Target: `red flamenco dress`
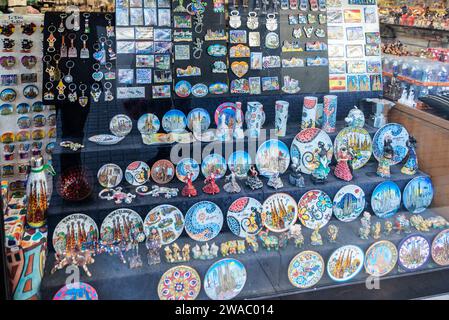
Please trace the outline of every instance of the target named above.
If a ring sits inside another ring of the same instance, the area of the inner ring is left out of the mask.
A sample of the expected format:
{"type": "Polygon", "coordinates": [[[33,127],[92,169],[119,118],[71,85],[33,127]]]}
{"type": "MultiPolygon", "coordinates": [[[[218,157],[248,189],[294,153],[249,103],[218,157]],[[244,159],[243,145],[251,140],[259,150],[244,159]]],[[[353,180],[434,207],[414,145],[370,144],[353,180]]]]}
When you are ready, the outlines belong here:
{"type": "Polygon", "coordinates": [[[352,158],[348,151],[345,149],[341,149],[337,154],[338,163],[335,168],[334,175],[338,178],[345,181],[351,181],[353,178],[353,176],[350,168],[348,162],[352,160],[352,158]]]}
{"type": "Polygon", "coordinates": [[[208,177],[204,180],[205,185],[202,189],[205,193],[213,195],[217,194],[221,191],[215,181],[215,176],[213,173],[208,177]]]}
{"type": "Polygon", "coordinates": [[[193,174],[189,173],[186,178],[186,184],[182,190],[182,195],[186,197],[193,197],[197,196],[197,191],[193,185],[192,180],[192,178],[193,174]]]}

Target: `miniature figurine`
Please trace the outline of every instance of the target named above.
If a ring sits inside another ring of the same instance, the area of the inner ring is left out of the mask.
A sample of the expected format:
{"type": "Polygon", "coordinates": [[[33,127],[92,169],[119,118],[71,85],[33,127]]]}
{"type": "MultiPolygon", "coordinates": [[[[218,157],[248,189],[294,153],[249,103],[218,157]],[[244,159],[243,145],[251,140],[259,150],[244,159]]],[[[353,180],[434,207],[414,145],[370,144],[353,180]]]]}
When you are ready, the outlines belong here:
{"type": "Polygon", "coordinates": [[[315,246],[319,246],[323,245],[322,237],[321,236],[319,232],[320,228],[318,227],[316,227],[312,233],[311,236],[311,245],[315,246]]]}
{"type": "Polygon", "coordinates": [[[360,238],[365,240],[369,238],[370,233],[371,229],[371,216],[369,212],[365,211],[363,214],[363,218],[362,216],[361,221],[362,226],[359,229],[359,236],[360,238]]]}
{"type": "Polygon", "coordinates": [[[437,217],[431,217],[427,219],[431,224],[433,229],[443,229],[447,227],[449,227],[449,222],[446,221],[446,219],[440,216],[435,216],[437,217]]]}
{"type": "Polygon", "coordinates": [[[185,244],[182,249],[182,251],[179,247],[178,244],[174,243],[170,249],[170,246],[168,245],[164,248],[166,261],[169,263],[185,262],[190,261],[190,246],[189,244],[185,244]]]}
{"type": "Polygon", "coordinates": [[[377,175],[384,178],[390,178],[391,174],[390,172],[391,160],[393,159],[394,155],[394,150],[392,146],[392,142],[391,138],[387,137],[384,142],[384,146],[383,155],[379,162],[377,170],[377,175]]]}
{"type": "Polygon", "coordinates": [[[429,221],[424,219],[421,215],[412,215],[410,219],[410,224],[417,230],[421,232],[429,232],[430,229],[432,225],[432,222],[429,221]]]}
{"type": "Polygon", "coordinates": [[[352,180],[353,176],[350,164],[353,159],[353,157],[350,150],[349,150],[344,146],[343,146],[338,150],[336,158],[338,159],[338,162],[335,168],[334,173],[335,176],[340,179],[348,182],[352,180]]]}
{"type": "Polygon", "coordinates": [[[188,171],[186,178],[186,184],[182,191],[182,195],[186,197],[193,197],[197,196],[197,191],[193,185],[192,181],[193,173],[189,172],[188,171]]]}
{"type": "Polygon", "coordinates": [[[130,269],[135,269],[139,268],[143,266],[143,263],[140,256],[138,248],[139,248],[137,241],[133,246],[134,246],[135,254],[131,257],[129,261],[129,265],[130,269]]]}
{"type": "Polygon", "coordinates": [[[259,247],[256,236],[252,235],[248,235],[245,240],[248,244],[249,248],[251,248],[253,252],[258,252],[259,247]]]}
{"type": "Polygon", "coordinates": [[[158,264],[161,262],[160,253],[161,246],[161,242],[159,234],[155,228],[151,228],[150,234],[147,238],[146,242],[146,246],[148,250],[147,257],[148,261],[148,265],[152,266],[150,265],[158,264]]]}
{"type": "Polygon", "coordinates": [[[192,249],[193,259],[197,260],[200,259],[201,259],[201,250],[198,244],[196,244],[192,249]]]}
{"type": "Polygon", "coordinates": [[[240,193],[241,191],[241,189],[237,181],[236,176],[234,169],[234,167],[231,167],[230,170],[231,170],[231,174],[227,176],[226,175],[225,181],[227,182],[223,187],[226,192],[231,193],[240,193]]]}
{"type": "Polygon", "coordinates": [[[228,241],[229,254],[237,254],[237,243],[234,239],[233,241],[228,241]]]}
{"type": "Polygon", "coordinates": [[[279,248],[279,249],[283,249],[283,248],[287,247],[288,243],[289,236],[288,232],[283,232],[278,236],[279,248]]]}
{"type": "Polygon", "coordinates": [[[335,243],[336,242],[339,230],[337,226],[330,224],[327,230],[328,238],[331,243],[335,243]]]}
{"type": "Polygon", "coordinates": [[[268,230],[264,230],[259,233],[259,238],[262,242],[262,246],[268,250],[269,252],[272,249],[278,250],[279,248],[279,239],[274,235],[269,235],[269,231],[268,230]]]}
{"type": "Polygon", "coordinates": [[[166,261],[169,263],[173,263],[175,259],[174,259],[172,250],[171,250],[170,246],[167,246],[164,248],[166,261]]]}
{"type": "Polygon", "coordinates": [[[294,239],[295,247],[300,248],[304,243],[304,237],[302,234],[302,229],[301,225],[297,224],[294,224],[289,230],[289,239],[294,239]]]}
{"type": "Polygon", "coordinates": [[[397,234],[400,234],[402,231],[407,234],[411,232],[410,222],[405,215],[406,214],[399,214],[401,215],[397,215],[395,219],[395,227],[394,227],[397,232],[397,234]]]}
{"type": "Polygon", "coordinates": [[[408,154],[408,158],[405,164],[401,170],[402,173],[408,175],[415,175],[418,170],[418,161],[416,151],[417,142],[415,138],[412,136],[410,136],[408,141],[407,142],[407,146],[409,150],[408,154]]]}
{"type": "Polygon", "coordinates": [[[381,224],[382,223],[378,222],[372,227],[372,235],[375,240],[378,240],[381,236],[381,224]]]}
{"type": "Polygon", "coordinates": [[[242,110],[242,103],[240,102],[236,102],[235,106],[236,108],[236,112],[235,121],[236,121],[233,135],[236,140],[239,140],[244,139],[243,125],[243,121],[244,119],[242,117],[243,113],[242,110]]]}
{"type": "Polygon", "coordinates": [[[210,247],[209,254],[210,252],[211,259],[216,258],[218,255],[219,248],[215,243],[214,241],[210,247]]]}
{"type": "Polygon", "coordinates": [[[182,261],[185,262],[190,261],[190,246],[189,244],[185,244],[183,247],[182,252],[182,261]]]}
{"type": "Polygon", "coordinates": [[[208,194],[214,195],[220,192],[220,190],[218,186],[215,181],[216,178],[214,173],[212,173],[204,180],[205,186],[202,188],[203,192],[204,192],[208,194]]]}
{"type": "Polygon", "coordinates": [[[259,178],[258,176],[259,174],[257,170],[254,165],[251,165],[249,172],[249,175],[246,181],[246,185],[253,190],[263,188],[263,183],[259,178]]]}
{"type": "Polygon", "coordinates": [[[220,251],[222,256],[225,257],[229,255],[229,247],[228,242],[224,242],[222,243],[221,243],[220,247],[220,251]]]}
{"type": "Polygon", "coordinates": [[[80,250],[77,246],[74,250],[70,252],[65,252],[61,254],[55,253],[55,264],[51,271],[51,275],[58,270],[62,269],[67,266],[72,265],[79,267],[82,267],[88,277],[92,276],[88,268],[88,265],[92,264],[96,261],[93,258],[93,250],[80,250]]]}
{"type": "Polygon", "coordinates": [[[385,235],[389,236],[391,233],[393,229],[393,223],[390,221],[385,221],[384,227],[385,233],[385,235]]]}
{"type": "Polygon", "coordinates": [[[328,158],[327,154],[329,150],[326,150],[325,147],[324,143],[320,141],[318,144],[318,149],[315,150],[314,155],[314,160],[315,168],[312,173],[312,181],[316,184],[321,184],[325,182],[330,171],[329,164],[330,162],[328,158]]]}
{"type": "Polygon", "coordinates": [[[181,250],[176,242],[172,245],[173,257],[175,261],[175,262],[182,261],[181,250]]]}
{"type": "Polygon", "coordinates": [[[299,161],[297,158],[293,157],[292,159],[292,163],[291,167],[292,171],[289,176],[289,183],[297,187],[301,188],[305,187],[304,177],[302,175],[300,170],[299,161]]]}
{"type": "Polygon", "coordinates": [[[281,178],[279,172],[276,172],[270,177],[267,183],[267,185],[277,190],[283,187],[283,183],[281,178]]]}
{"type": "Polygon", "coordinates": [[[237,240],[237,253],[240,254],[244,254],[246,250],[246,248],[245,241],[243,240],[237,240]]]}

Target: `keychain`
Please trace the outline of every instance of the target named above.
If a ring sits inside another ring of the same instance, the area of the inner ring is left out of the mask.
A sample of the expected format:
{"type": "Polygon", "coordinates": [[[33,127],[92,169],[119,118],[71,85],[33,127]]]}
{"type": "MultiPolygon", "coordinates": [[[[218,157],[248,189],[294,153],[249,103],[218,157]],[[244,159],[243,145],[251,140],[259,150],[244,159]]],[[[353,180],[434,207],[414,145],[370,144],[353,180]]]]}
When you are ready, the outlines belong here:
{"type": "Polygon", "coordinates": [[[116,73],[113,71],[111,71],[113,66],[111,62],[107,62],[109,63],[106,63],[105,67],[108,71],[104,73],[104,79],[107,80],[115,80],[116,78],[116,73]]]}
{"type": "Polygon", "coordinates": [[[59,64],[61,57],[59,54],[55,54],[53,57],[54,62],[55,60],[54,77],[54,81],[59,81],[61,78],[61,71],[59,67],[59,64]]]}
{"type": "Polygon", "coordinates": [[[68,100],[73,103],[77,101],[77,91],[76,93],[77,85],[75,83],[71,83],[68,87],[70,91],[70,93],[68,95],[68,100]]]}
{"type": "Polygon", "coordinates": [[[63,78],[65,82],[69,84],[73,82],[73,76],[71,74],[71,70],[75,65],[74,61],[70,60],[69,59],[66,63],[66,68],[67,66],[68,70],[67,74],[63,78]]]}
{"type": "Polygon", "coordinates": [[[48,81],[45,85],[45,88],[48,90],[44,93],[43,98],[43,99],[48,101],[53,100],[54,100],[54,94],[51,90],[53,87],[53,83],[49,82],[48,81]]]}
{"type": "Polygon", "coordinates": [[[53,25],[52,25],[48,27],[48,31],[50,34],[48,38],[47,39],[48,45],[47,52],[51,53],[55,52],[55,46],[56,39],[54,35],[54,32],[56,32],[56,27],[53,25]]]}
{"type": "Polygon", "coordinates": [[[90,93],[92,98],[93,98],[94,102],[99,102],[99,99],[101,95],[101,92],[100,87],[98,83],[93,83],[95,84],[92,84],[90,93]]]}
{"type": "Polygon", "coordinates": [[[276,17],[274,13],[269,13],[268,15],[267,13],[266,26],[267,30],[272,31],[273,31],[277,30],[278,26],[278,23],[276,17]]]}
{"type": "Polygon", "coordinates": [[[112,24],[112,16],[110,14],[106,14],[105,17],[105,18],[108,22],[108,26],[106,26],[107,36],[108,38],[115,37],[115,30],[113,25],[112,24]]]}
{"type": "Polygon", "coordinates": [[[239,16],[239,12],[236,10],[232,10],[230,14],[229,24],[232,28],[236,29],[240,27],[241,25],[241,17],[239,16]]]}
{"type": "Polygon", "coordinates": [[[60,100],[65,100],[66,96],[65,96],[64,92],[66,88],[66,87],[63,82],[61,78],[56,88],[58,91],[58,95],[57,99],[60,100]]]}
{"type": "Polygon", "coordinates": [[[80,50],[80,58],[83,59],[89,59],[90,55],[89,51],[87,47],[87,43],[88,37],[86,34],[82,34],[84,35],[81,35],[80,39],[83,43],[83,47],[80,50]]]}
{"type": "Polygon", "coordinates": [[[60,54],[62,58],[66,58],[68,53],[67,52],[67,47],[65,43],[65,37],[66,36],[62,35],[62,39],[61,46],[60,54]]]}
{"type": "Polygon", "coordinates": [[[86,95],[85,97],[85,92],[87,89],[87,85],[83,84],[80,84],[79,88],[81,92],[81,95],[78,100],[80,105],[83,107],[86,107],[89,101],[89,99],[86,95]]]}
{"type": "Polygon", "coordinates": [[[68,50],[68,57],[71,58],[77,58],[78,54],[77,55],[77,50],[74,45],[74,42],[76,38],[76,34],[74,33],[70,33],[68,37],[70,41],[71,45],[68,50]]]}
{"type": "Polygon", "coordinates": [[[109,102],[114,100],[114,98],[113,94],[111,90],[112,86],[112,83],[110,82],[106,82],[105,84],[104,82],[105,95],[104,100],[105,102],[109,102]]]}
{"type": "Polygon", "coordinates": [[[99,40],[101,47],[100,52],[102,52],[102,59],[99,61],[101,65],[105,65],[106,63],[106,51],[105,47],[107,39],[104,37],[100,37],[99,40]]]}
{"type": "Polygon", "coordinates": [[[93,68],[95,72],[92,74],[92,78],[96,81],[98,82],[102,80],[104,76],[103,72],[100,71],[101,65],[97,63],[96,63],[91,67],[93,68]]]}
{"type": "Polygon", "coordinates": [[[108,52],[109,60],[116,60],[116,54],[113,49],[113,44],[112,40],[108,40],[107,39],[106,44],[108,47],[108,52]]]}
{"type": "Polygon", "coordinates": [[[259,23],[257,15],[257,13],[253,11],[252,11],[248,13],[247,25],[248,29],[253,30],[257,29],[259,27],[259,23]]]}
{"type": "Polygon", "coordinates": [[[46,64],[45,72],[49,75],[50,81],[54,81],[55,79],[55,67],[51,65],[51,63],[52,57],[49,55],[45,55],[43,58],[43,60],[46,64]]]}
{"type": "Polygon", "coordinates": [[[67,14],[63,14],[65,13],[61,14],[60,15],[61,20],[60,22],[58,30],[59,33],[63,33],[65,30],[64,24],[64,20],[67,16],[67,14]]]}

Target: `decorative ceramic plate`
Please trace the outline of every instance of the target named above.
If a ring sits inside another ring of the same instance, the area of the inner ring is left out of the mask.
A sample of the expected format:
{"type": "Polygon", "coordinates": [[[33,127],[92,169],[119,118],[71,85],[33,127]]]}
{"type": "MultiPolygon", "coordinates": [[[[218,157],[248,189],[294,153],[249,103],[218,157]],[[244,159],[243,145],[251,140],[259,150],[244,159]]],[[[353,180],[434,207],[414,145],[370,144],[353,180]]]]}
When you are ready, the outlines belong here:
{"type": "Polygon", "coordinates": [[[228,165],[229,169],[234,168],[235,173],[237,177],[238,178],[242,179],[247,177],[247,174],[249,170],[252,163],[252,160],[250,156],[246,151],[240,150],[231,154],[228,160],[228,165]]]}
{"type": "Polygon", "coordinates": [[[435,263],[441,266],[448,266],[449,264],[449,229],[448,229],[441,231],[434,239],[432,243],[431,252],[432,257],[435,263]]]}
{"type": "Polygon", "coordinates": [[[98,300],[98,295],[95,289],[90,285],[86,283],[80,282],[72,283],[68,284],[63,287],[54,295],[53,300],[75,300],[79,301],[84,300],[98,300]]]}
{"type": "Polygon", "coordinates": [[[392,140],[392,146],[394,150],[394,155],[393,160],[389,161],[391,165],[395,165],[401,162],[405,158],[408,153],[408,148],[406,144],[409,139],[409,135],[406,129],[402,125],[394,123],[391,123],[384,126],[377,131],[374,137],[373,142],[373,153],[376,159],[379,161],[382,159],[384,151],[384,144],[386,139],[389,138],[392,140]]]}
{"type": "Polygon", "coordinates": [[[175,86],[175,92],[179,97],[184,98],[188,97],[191,93],[192,86],[189,82],[185,80],[180,80],[175,86]]]}
{"type": "Polygon", "coordinates": [[[160,127],[160,122],[159,118],[155,115],[151,113],[146,113],[148,114],[143,114],[139,119],[137,124],[139,132],[142,134],[151,134],[156,133],[159,131],[160,127]]]}
{"type": "Polygon", "coordinates": [[[193,239],[197,241],[207,241],[211,240],[217,236],[222,228],[223,224],[223,215],[221,210],[215,203],[208,201],[202,201],[194,204],[188,211],[185,217],[185,229],[188,235],[193,239]]]}
{"type": "Polygon", "coordinates": [[[138,213],[133,210],[125,208],[122,208],[115,210],[108,214],[101,224],[100,233],[101,240],[109,244],[111,244],[117,241],[116,236],[121,240],[128,242],[134,241],[141,242],[145,241],[145,235],[143,229],[143,223],[142,219],[138,213]],[[129,238],[126,238],[126,234],[122,234],[123,230],[129,230],[129,238]]]}
{"type": "Polygon", "coordinates": [[[196,108],[189,112],[189,113],[187,117],[187,124],[189,129],[193,132],[195,132],[195,127],[196,125],[199,129],[200,127],[200,132],[204,132],[208,129],[209,129],[211,123],[211,119],[209,114],[208,111],[202,108],[196,108]]]}
{"type": "Polygon", "coordinates": [[[401,201],[401,192],[398,186],[395,182],[390,181],[386,181],[379,184],[374,190],[371,197],[371,207],[374,213],[380,218],[388,218],[392,216],[400,209],[401,201]]]}
{"type": "Polygon", "coordinates": [[[289,150],[285,143],[279,140],[272,139],[264,142],[258,149],[255,162],[258,169],[261,175],[268,178],[272,177],[276,173],[282,174],[286,172],[288,168],[290,163],[290,159],[289,150]]]}
{"type": "Polygon", "coordinates": [[[398,251],[395,245],[391,242],[386,240],[382,240],[374,243],[370,246],[366,252],[365,256],[365,260],[364,264],[366,272],[371,275],[377,277],[385,276],[393,270],[397,263],[398,259],[398,251]]]}
{"type": "Polygon", "coordinates": [[[346,127],[340,131],[335,139],[334,144],[334,148],[337,162],[340,160],[337,155],[338,151],[341,147],[345,146],[347,150],[351,150],[354,156],[352,163],[353,169],[356,170],[361,168],[367,164],[371,157],[372,153],[372,140],[370,135],[366,129],[362,128],[350,127],[346,127]]]}
{"type": "Polygon", "coordinates": [[[421,213],[427,209],[430,205],[432,201],[434,194],[433,186],[430,177],[416,177],[407,184],[403,192],[403,202],[404,206],[409,212],[413,214],[417,214],[421,213]]]}
{"type": "Polygon", "coordinates": [[[131,132],[132,128],[132,121],[128,116],[122,114],[114,116],[110,122],[110,131],[115,135],[119,137],[123,137],[128,135],[131,132]]]}
{"type": "Polygon", "coordinates": [[[352,245],[348,245],[339,248],[333,252],[328,261],[327,266],[327,271],[330,278],[335,281],[340,282],[344,282],[349,280],[353,278],[360,272],[363,267],[364,258],[364,254],[362,250],[357,246],[352,245]]]}
{"type": "Polygon", "coordinates": [[[319,253],[312,251],[303,251],[294,257],[291,261],[288,268],[288,277],[292,285],[298,288],[304,289],[312,287],[318,283],[322,277],[324,273],[325,268],[325,264],[323,259],[319,253]]]}
{"type": "Polygon", "coordinates": [[[122,141],[125,137],[118,137],[114,135],[106,134],[99,134],[101,135],[96,135],[89,138],[87,139],[90,141],[99,145],[114,145],[122,141]]]}
{"type": "Polygon", "coordinates": [[[430,256],[430,247],[429,243],[423,236],[414,234],[416,235],[410,235],[402,240],[399,246],[399,265],[407,271],[414,271],[424,267],[430,256]]]}
{"type": "Polygon", "coordinates": [[[198,178],[200,169],[198,164],[194,159],[190,158],[186,158],[184,159],[183,159],[177,164],[176,169],[176,175],[178,179],[182,182],[186,182],[187,175],[189,172],[193,174],[192,178],[192,182],[196,180],[198,178]]]}
{"type": "Polygon", "coordinates": [[[80,232],[86,235],[86,243],[97,242],[99,234],[97,225],[93,219],[88,216],[84,214],[79,213],[75,213],[68,216],[62,219],[57,225],[53,233],[52,242],[54,248],[56,253],[61,253],[66,250],[66,246],[68,242],[72,242],[72,240],[79,245],[81,245],[81,241],[78,237],[79,232],[80,232]],[[71,239],[71,234],[75,234],[75,239],[71,239]]]}
{"type": "Polygon", "coordinates": [[[158,294],[160,300],[194,300],[198,295],[201,289],[201,280],[199,275],[196,270],[188,266],[180,265],[181,266],[176,266],[166,271],[162,276],[158,285],[158,294]]]}
{"type": "Polygon", "coordinates": [[[170,160],[161,159],[154,163],[151,169],[151,179],[158,184],[166,184],[170,182],[174,177],[175,173],[175,169],[173,164],[170,160]]]}
{"type": "Polygon", "coordinates": [[[227,222],[228,226],[232,233],[242,238],[245,238],[250,235],[256,235],[262,230],[263,226],[262,212],[263,210],[262,204],[257,200],[253,198],[249,197],[243,197],[234,201],[229,208],[227,214],[227,222]]]}
{"type": "Polygon", "coordinates": [[[125,178],[127,182],[133,186],[139,186],[144,184],[149,180],[150,174],[150,168],[145,162],[141,161],[135,161],[130,164],[127,167],[125,171],[125,178]]]}
{"type": "Polygon", "coordinates": [[[332,201],[328,195],[324,192],[319,190],[310,190],[301,197],[298,204],[298,217],[302,224],[306,227],[313,230],[318,227],[321,228],[325,226],[330,220],[332,216],[332,201]]]}
{"type": "Polygon", "coordinates": [[[334,198],[333,203],[333,212],[337,219],[344,222],[350,222],[358,218],[360,214],[364,211],[366,203],[364,191],[358,186],[354,185],[348,185],[341,188],[337,193],[334,198]]]}
{"type": "Polygon", "coordinates": [[[235,298],[243,290],[247,277],[246,268],[239,260],[226,258],[228,259],[223,259],[216,262],[208,269],[204,278],[204,289],[208,297],[214,300],[229,300],[235,298]]]}
{"type": "MultiPolygon", "coordinates": [[[[237,114],[237,109],[235,104],[231,102],[225,102],[221,104],[217,107],[214,116],[215,123],[219,128],[224,118],[225,123],[228,128],[232,129],[235,127],[237,114]]],[[[242,121],[244,117],[242,110],[239,110],[242,121]]]]}
{"type": "Polygon", "coordinates": [[[263,206],[262,221],[267,229],[273,232],[278,232],[278,233],[287,231],[297,221],[298,210],[296,202],[293,197],[285,193],[278,193],[269,197],[264,201],[263,206]]]}
{"type": "Polygon", "coordinates": [[[161,245],[167,245],[178,239],[182,232],[184,227],[184,218],[182,213],[177,207],[170,205],[166,204],[162,204],[152,209],[147,215],[144,221],[144,231],[147,237],[151,234],[151,229],[155,228],[158,232],[161,240],[161,245]]]}
{"type": "Polygon", "coordinates": [[[100,184],[102,186],[105,188],[113,188],[119,185],[121,182],[123,178],[123,174],[122,170],[118,165],[114,164],[104,164],[99,170],[97,174],[97,177],[100,184]]]}
{"type": "Polygon", "coordinates": [[[218,154],[211,154],[204,158],[201,166],[201,170],[204,177],[209,177],[211,173],[214,173],[216,179],[220,179],[221,178],[226,174],[227,168],[225,159],[220,155],[218,154]]]}
{"type": "Polygon", "coordinates": [[[290,154],[292,158],[296,158],[300,166],[301,172],[305,174],[311,174],[314,169],[315,165],[314,157],[315,151],[319,150],[318,144],[320,142],[324,143],[324,147],[327,151],[327,155],[330,162],[332,160],[333,152],[333,145],[331,140],[327,133],[317,128],[309,128],[304,130],[297,134],[291,145],[290,154]]]}
{"type": "Polygon", "coordinates": [[[180,133],[185,132],[185,130],[187,126],[187,119],[185,115],[182,111],[174,109],[169,111],[163,116],[162,121],[162,126],[164,130],[168,133],[180,133]]]}

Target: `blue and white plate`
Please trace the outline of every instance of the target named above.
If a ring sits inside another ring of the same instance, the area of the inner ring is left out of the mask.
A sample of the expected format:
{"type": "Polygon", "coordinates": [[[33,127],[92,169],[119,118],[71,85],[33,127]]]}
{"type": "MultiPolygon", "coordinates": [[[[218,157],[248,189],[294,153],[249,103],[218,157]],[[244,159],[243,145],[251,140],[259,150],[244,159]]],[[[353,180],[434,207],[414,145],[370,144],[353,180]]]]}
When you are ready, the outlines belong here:
{"type": "Polygon", "coordinates": [[[192,86],[189,82],[185,80],[180,80],[175,86],[175,92],[179,97],[184,98],[190,96],[192,88],[192,86]]]}
{"type": "Polygon", "coordinates": [[[200,169],[199,165],[197,161],[191,158],[184,158],[177,164],[176,169],[176,175],[178,179],[182,182],[186,182],[187,175],[190,171],[193,175],[192,178],[192,182],[196,180],[198,178],[200,169]]]}
{"type": "Polygon", "coordinates": [[[403,202],[404,206],[409,212],[413,214],[417,214],[422,212],[426,210],[430,205],[432,201],[434,195],[434,191],[432,183],[430,177],[416,177],[407,184],[404,190],[403,195],[403,202]]]}
{"type": "Polygon", "coordinates": [[[286,172],[289,166],[290,162],[290,155],[289,150],[285,143],[279,140],[272,139],[264,142],[259,148],[256,155],[256,165],[261,175],[268,178],[272,177],[276,173],[282,174],[286,172]]]}
{"type": "Polygon", "coordinates": [[[222,178],[226,173],[227,168],[225,159],[220,155],[218,154],[212,154],[204,158],[201,167],[202,173],[204,177],[208,177],[213,173],[215,174],[215,178],[218,179],[222,178]]]}
{"type": "Polygon", "coordinates": [[[119,137],[114,135],[108,134],[102,134],[98,135],[95,135],[91,137],[88,138],[88,140],[99,145],[114,145],[122,141],[125,137],[119,137]]]}
{"type": "Polygon", "coordinates": [[[213,300],[229,300],[235,298],[243,289],[245,285],[247,277],[246,267],[238,260],[226,258],[228,259],[223,259],[216,262],[210,267],[206,273],[203,283],[204,283],[204,289],[208,297],[213,300]]]}
{"type": "Polygon", "coordinates": [[[253,236],[258,234],[262,230],[263,226],[262,215],[263,207],[261,203],[257,200],[253,198],[249,197],[243,197],[234,201],[229,208],[227,214],[227,222],[228,226],[232,233],[242,238],[246,238],[248,236],[253,236]]]}
{"type": "Polygon", "coordinates": [[[191,90],[192,95],[196,97],[204,97],[209,93],[208,86],[202,83],[198,83],[193,86],[191,90]]]}
{"type": "Polygon", "coordinates": [[[202,201],[193,205],[187,212],[185,218],[185,229],[187,233],[193,240],[202,242],[209,241],[216,237],[221,231],[223,224],[223,214],[220,208],[215,203],[208,201],[202,201]]]}
{"type": "Polygon", "coordinates": [[[417,234],[413,234],[403,239],[400,244],[398,249],[399,265],[407,271],[415,271],[424,267],[428,260],[431,254],[431,250],[430,245],[426,238],[422,236],[417,234]]]}
{"type": "Polygon", "coordinates": [[[137,124],[139,132],[142,134],[152,134],[158,132],[160,128],[160,122],[159,118],[155,115],[151,113],[146,113],[148,114],[143,114],[139,119],[137,124]]]}
{"type": "Polygon", "coordinates": [[[250,156],[246,151],[240,150],[231,154],[228,160],[228,165],[229,169],[234,168],[235,173],[237,177],[242,179],[247,177],[247,174],[249,170],[252,163],[252,160],[250,156]]]}
{"type": "Polygon", "coordinates": [[[196,108],[189,112],[189,113],[187,117],[187,124],[189,129],[193,132],[194,132],[196,127],[200,128],[201,132],[205,132],[209,128],[211,123],[211,119],[209,114],[208,111],[202,108],[196,108]]]}
{"type": "Polygon", "coordinates": [[[162,121],[162,126],[164,130],[168,133],[180,133],[185,132],[185,130],[187,126],[187,119],[185,115],[182,111],[174,109],[169,111],[163,116],[162,121]]]}
{"type": "Polygon", "coordinates": [[[364,263],[364,253],[362,249],[357,246],[352,245],[348,245],[339,248],[333,252],[329,259],[327,263],[327,270],[329,277],[333,280],[337,282],[344,282],[349,280],[353,278],[362,270],[364,263]]]}
{"type": "Polygon", "coordinates": [[[388,218],[394,215],[400,209],[401,201],[401,191],[396,183],[391,181],[386,181],[379,184],[374,190],[371,197],[371,207],[374,213],[380,218],[388,218]]]}
{"type": "Polygon", "coordinates": [[[341,221],[346,222],[350,222],[358,218],[360,214],[364,211],[366,203],[364,191],[358,186],[354,185],[348,185],[343,187],[338,191],[333,200],[333,212],[336,217],[341,221]]]}
{"type": "Polygon", "coordinates": [[[407,142],[409,139],[409,134],[405,128],[401,124],[391,123],[384,126],[377,131],[374,137],[373,142],[373,153],[376,159],[379,161],[383,158],[385,140],[388,138],[392,140],[392,146],[394,150],[394,155],[393,160],[389,161],[391,165],[395,165],[399,163],[407,156],[408,152],[407,142]]]}

